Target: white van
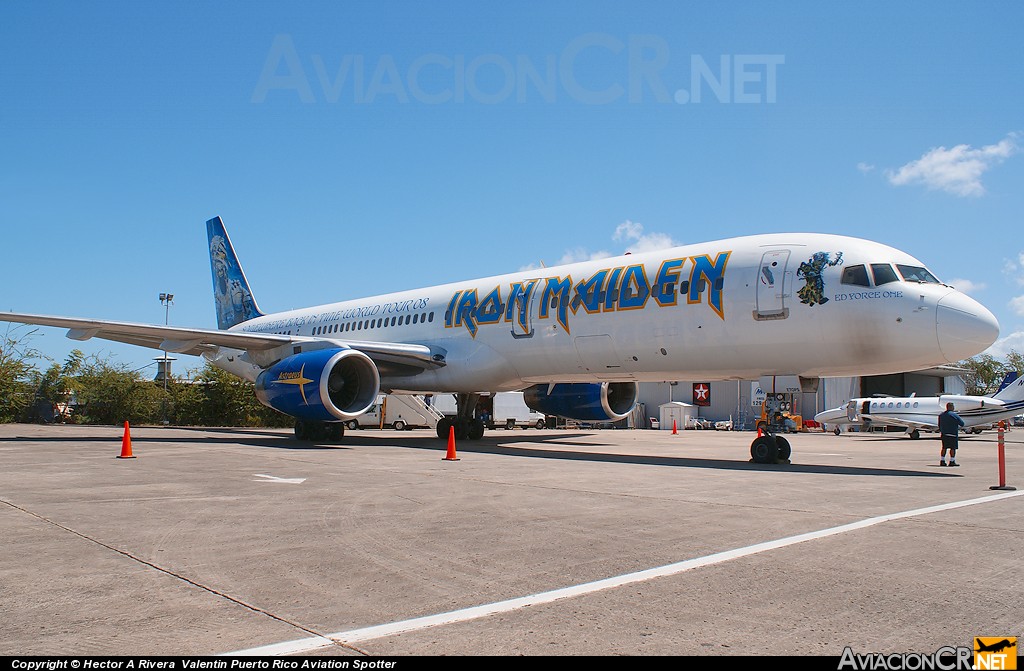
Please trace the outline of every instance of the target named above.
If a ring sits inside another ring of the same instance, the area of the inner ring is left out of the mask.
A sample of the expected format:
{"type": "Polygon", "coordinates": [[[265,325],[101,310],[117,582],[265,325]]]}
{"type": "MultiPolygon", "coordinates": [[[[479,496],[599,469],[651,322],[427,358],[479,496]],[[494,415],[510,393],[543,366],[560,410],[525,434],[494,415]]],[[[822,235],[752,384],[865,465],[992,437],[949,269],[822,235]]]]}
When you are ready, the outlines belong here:
{"type": "Polygon", "coordinates": [[[377,402],[366,412],[355,419],[347,421],[346,425],[348,429],[365,428],[392,428],[396,430],[406,430],[416,428],[436,428],[438,420],[442,418],[443,414],[427,406],[421,397],[412,395],[397,394],[391,395],[382,394],[377,397],[377,402]]]}

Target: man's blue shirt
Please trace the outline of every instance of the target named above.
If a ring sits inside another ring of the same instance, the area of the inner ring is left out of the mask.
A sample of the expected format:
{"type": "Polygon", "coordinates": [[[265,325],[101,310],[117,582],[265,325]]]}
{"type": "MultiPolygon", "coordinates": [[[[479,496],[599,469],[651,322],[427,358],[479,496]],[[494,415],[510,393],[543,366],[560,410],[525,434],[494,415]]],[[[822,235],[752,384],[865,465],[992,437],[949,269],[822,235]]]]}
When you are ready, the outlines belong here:
{"type": "Polygon", "coordinates": [[[938,425],[940,430],[940,434],[945,435],[957,435],[960,427],[964,426],[964,421],[954,411],[946,410],[939,415],[938,420],[938,425]]]}

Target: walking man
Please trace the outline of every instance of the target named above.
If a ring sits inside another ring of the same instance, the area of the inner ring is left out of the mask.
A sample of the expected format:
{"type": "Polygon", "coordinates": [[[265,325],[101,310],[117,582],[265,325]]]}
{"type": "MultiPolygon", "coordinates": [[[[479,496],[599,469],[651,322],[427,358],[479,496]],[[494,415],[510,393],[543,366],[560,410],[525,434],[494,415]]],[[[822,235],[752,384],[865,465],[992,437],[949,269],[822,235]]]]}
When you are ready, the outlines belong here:
{"type": "Polygon", "coordinates": [[[941,443],[940,466],[946,466],[946,452],[949,451],[950,457],[949,466],[954,467],[959,466],[955,457],[958,446],[958,434],[960,427],[964,427],[964,422],[961,417],[954,412],[954,403],[946,403],[946,410],[939,415],[938,420],[938,424],[941,436],[941,443]]]}

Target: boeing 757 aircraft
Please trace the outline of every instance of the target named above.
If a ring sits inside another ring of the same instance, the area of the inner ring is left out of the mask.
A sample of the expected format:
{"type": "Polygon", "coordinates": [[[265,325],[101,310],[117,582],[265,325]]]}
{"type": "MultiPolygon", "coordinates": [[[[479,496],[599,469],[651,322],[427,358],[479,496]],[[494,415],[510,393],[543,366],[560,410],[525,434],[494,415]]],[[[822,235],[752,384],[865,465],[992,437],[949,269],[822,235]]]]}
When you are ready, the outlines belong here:
{"type": "Polygon", "coordinates": [[[835,427],[835,433],[840,434],[839,426],[845,424],[861,424],[867,426],[887,426],[906,427],[912,440],[919,438],[921,431],[938,432],[938,415],[945,410],[947,403],[953,403],[955,410],[964,421],[964,430],[978,433],[1000,421],[1024,412],[1024,378],[1019,377],[1017,373],[1010,373],[1005,378],[999,390],[992,396],[955,395],[949,394],[932,397],[880,397],[851,399],[846,405],[819,413],[815,417],[815,421],[835,427]]]}
{"type": "MultiPolygon", "coordinates": [[[[886,245],[844,236],[804,233],[756,235],[521,272],[271,314],[259,309],[220,217],[207,221],[218,330],[0,312],[0,320],[68,328],[68,337],[81,340],[97,337],[171,352],[202,356],[217,366],[254,382],[260,402],[296,418],[295,432],[298,439],[340,439],[346,422],[369,409],[380,393],[456,392],[458,418],[438,425],[438,437],[447,437],[451,425],[459,437],[481,438],[485,424],[473,416],[479,393],[524,390],[527,403],[538,412],[594,422],[624,419],[637,402],[637,382],[685,379],[755,379],[765,375],[799,375],[810,387],[821,376],[884,374],[955,362],[983,351],[994,342],[1000,329],[994,316],[974,299],[942,283],[916,258],[886,245]]],[[[779,435],[756,438],[750,449],[756,462],[771,463],[790,457],[790,445],[779,435]]]]}

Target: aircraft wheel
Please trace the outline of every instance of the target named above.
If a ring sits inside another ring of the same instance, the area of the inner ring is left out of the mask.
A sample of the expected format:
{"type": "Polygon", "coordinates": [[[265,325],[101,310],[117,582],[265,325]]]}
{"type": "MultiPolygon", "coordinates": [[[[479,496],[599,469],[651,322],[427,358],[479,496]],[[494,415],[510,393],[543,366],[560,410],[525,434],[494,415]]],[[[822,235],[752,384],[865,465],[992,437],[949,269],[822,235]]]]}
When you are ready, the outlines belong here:
{"type": "Polygon", "coordinates": [[[775,464],[778,458],[779,449],[774,437],[770,436],[762,436],[755,439],[751,445],[751,455],[752,459],[755,463],[768,464],[775,464]]]}
{"type": "Polygon", "coordinates": [[[339,422],[326,425],[329,440],[339,442],[343,440],[345,432],[345,423],[339,422]]]}
{"type": "Polygon", "coordinates": [[[401,420],[397,420],[392,424],[392,428],[397,431],[405,430],[406,426],[405,422],[401,420]]]}
{"type": "Polygon", "coordinates": [[[485,427],[483,421],[478,419],[470,422],[467,428],[467,438],[471,440],[478,440],[482,438],[485,431],[485,427]]]}
{"type": "Polygon", "coordinates": [[[916,429],[914,429],[909,433],[910,438],[916,440],[920,438],[920,431],[916,429]]]}
{"type": "Polygon", "coordinates": [[[791,447],[789,441],[780,436],[776,438],[777,452],[777,461],[788,461],[791,455],[791,447]]]}
{"type": "Polygon", "coordinates": [[[834,434],[838,436],[841,435],[841,431],[839,427],[836,427],[833,431],[834,434]]]}
{"type": "Polygon", "coordinates": [[[446,441],[449,436],[450,429],[453,425],[452,421],[446,417],[438,421],[436,428],[437,437],[446,441]]]}

